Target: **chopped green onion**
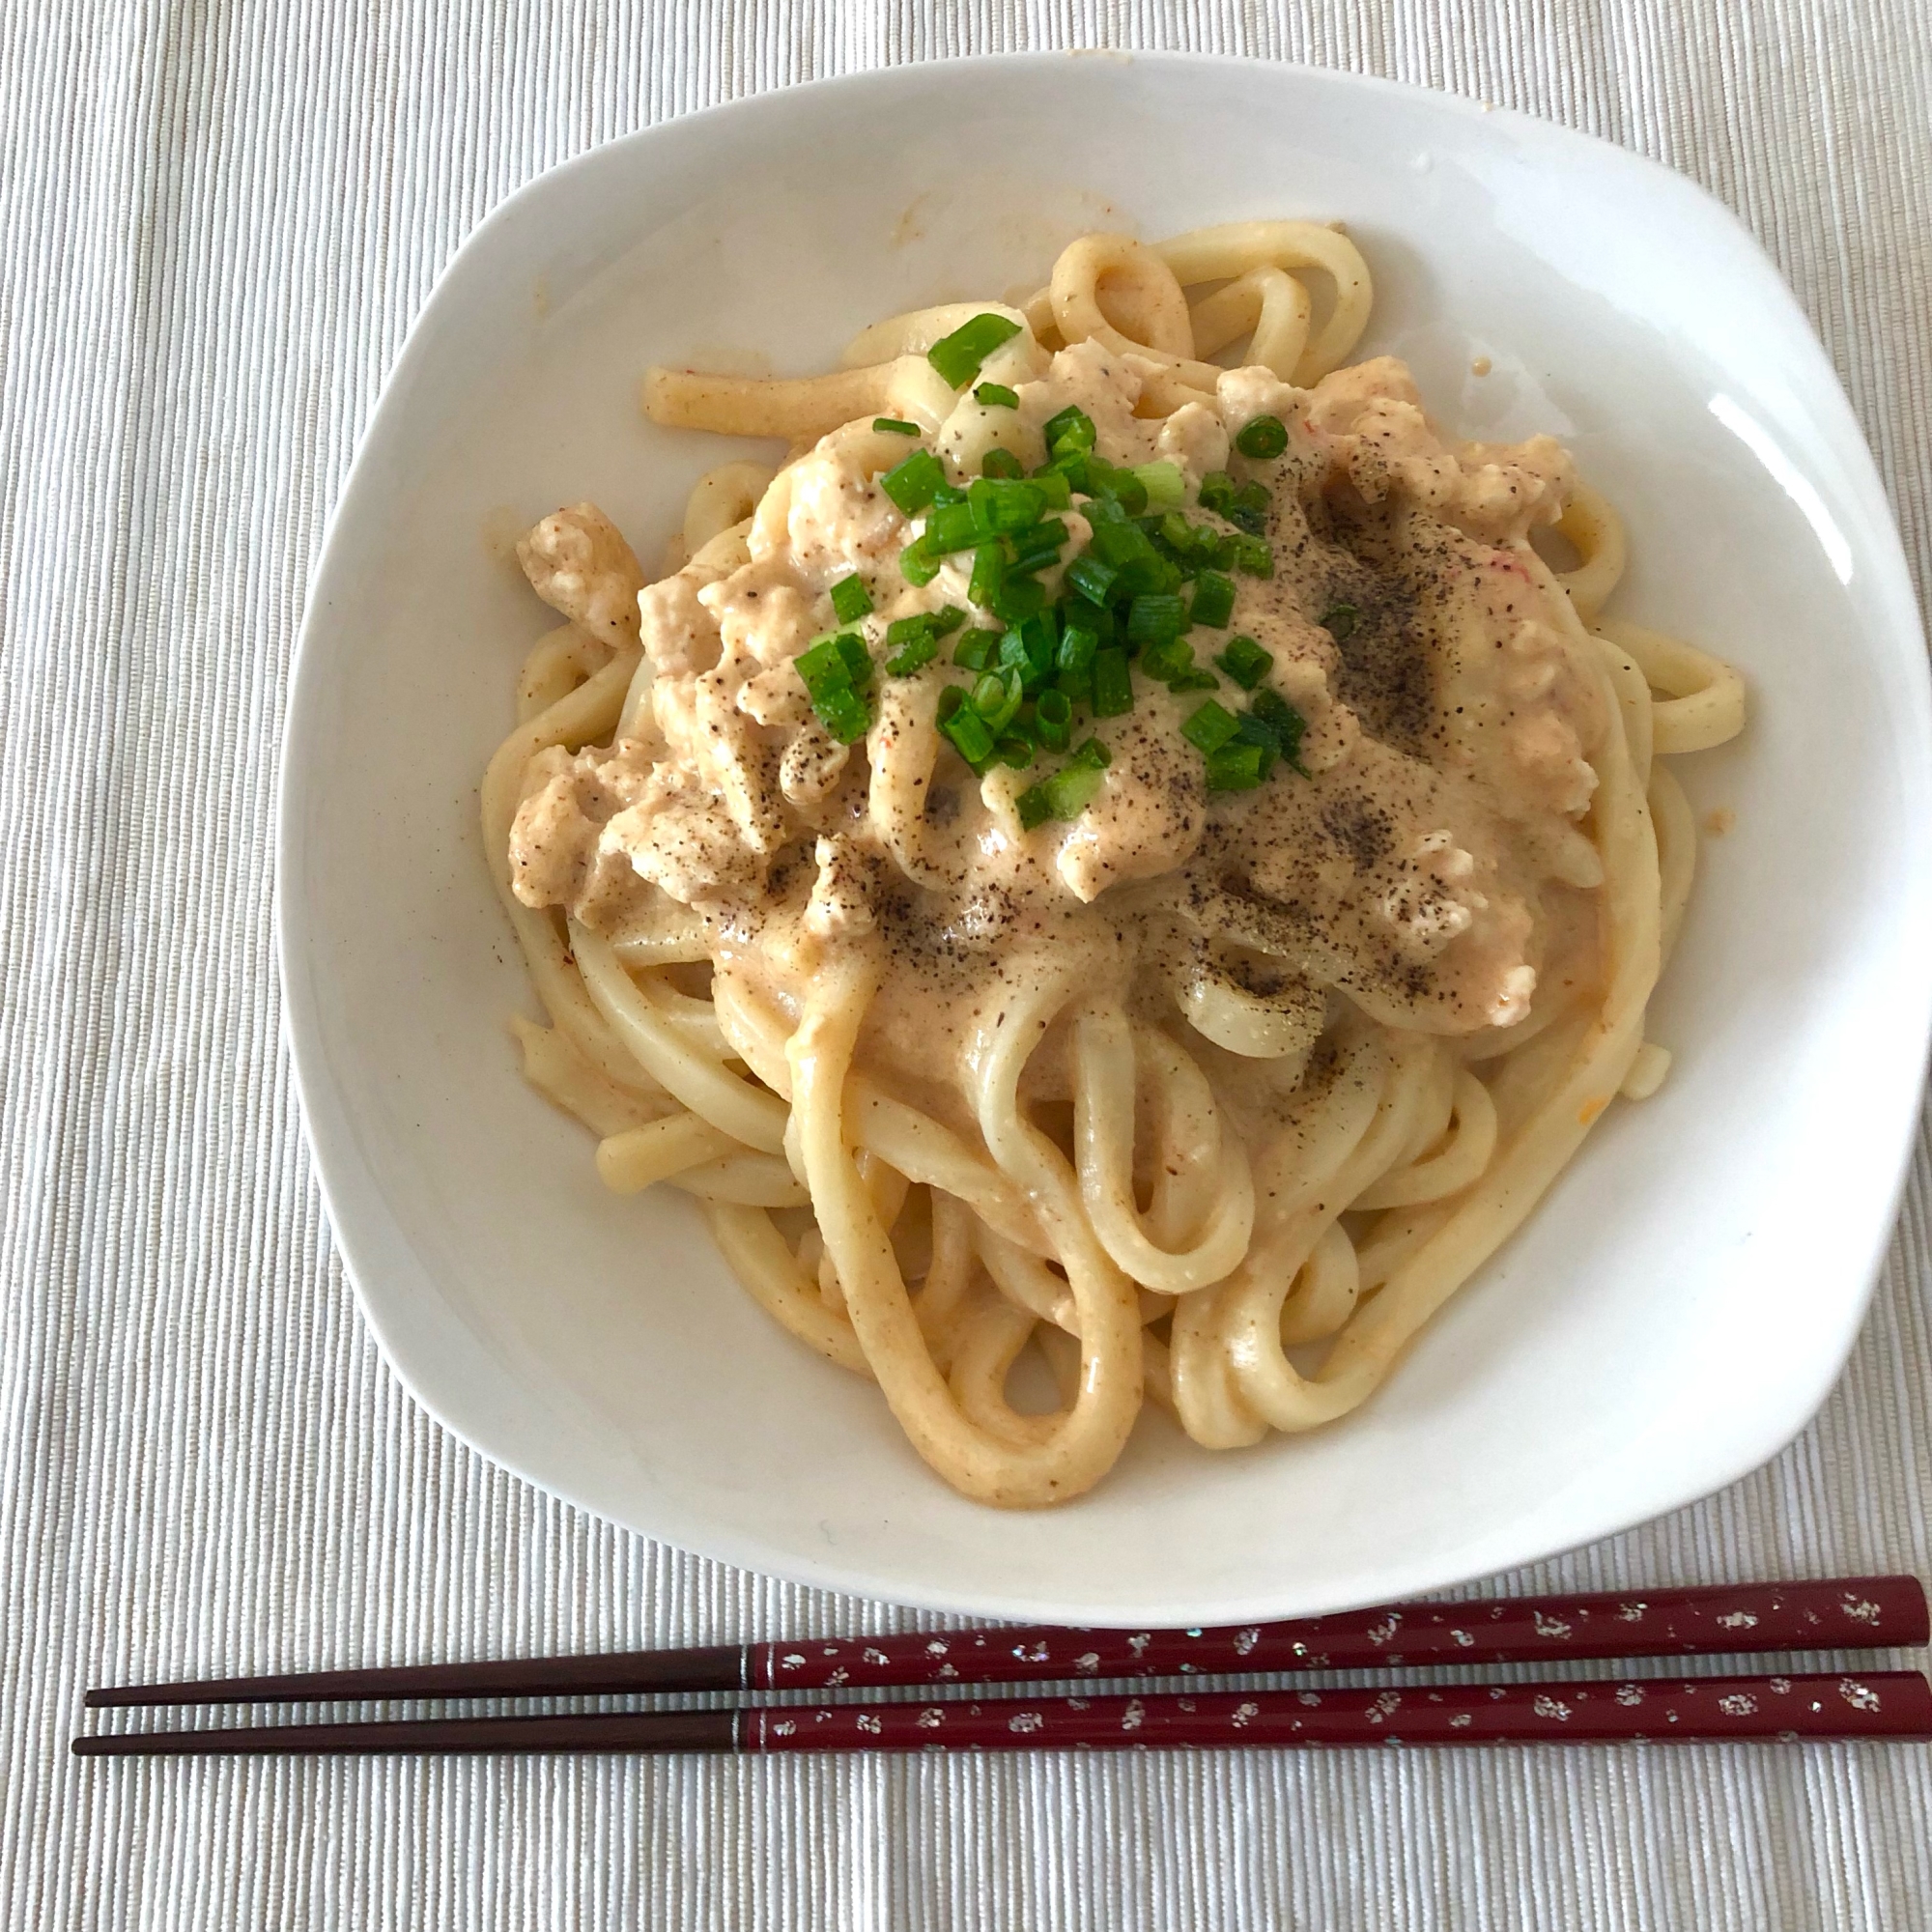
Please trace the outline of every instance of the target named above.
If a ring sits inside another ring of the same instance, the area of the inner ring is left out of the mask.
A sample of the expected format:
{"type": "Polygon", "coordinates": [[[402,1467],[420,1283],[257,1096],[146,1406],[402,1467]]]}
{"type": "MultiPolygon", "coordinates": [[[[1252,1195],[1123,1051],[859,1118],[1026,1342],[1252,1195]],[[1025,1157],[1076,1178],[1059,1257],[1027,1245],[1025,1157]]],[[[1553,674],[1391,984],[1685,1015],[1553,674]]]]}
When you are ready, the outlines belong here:
{"type": "Polygon", "coordinates": [[[830,735],[838,743],[851,744],[864,737],[870,723],[869,707],[862,696],[847,687],[828,693],[814,702],[814,710],[830,735]]]}
{"type": "Polygon", "coordinates": [[[1233,613],[1236,592],[1232,580],[1217,571],[1204,569],[1197,576],[1189,611],[1190,622],[1216,628],[1225,628],[1233,613]]]}
{"type": "Polygon", "coordinates": [[[1023,830],[1031,830],[1048,821],[1068,821],[1078,817],[1095,798],[1102,782],[1101,771],[1096,766],[1072,763],[1022,792],[1014,802],[1023,830]]]}
{"type": "Polygon", "coordinates": [[[1173,461],[1159,460],[1134,466],[1132,472],[1146,490],[1149,511],[1155,513],[1178,510],[1185,500],[1185,481],[1181,469],[1173,461]]]}
{"type": "Polygon", "coordinates": [[[977,710],[969,703],[963,703],[940,723],[939,728],[971,766],[979,771],[993,756],[996,747],[994,735],[977,710]]]}
{"type": "Polygon", "coordinates": [[[1005,554],[998,543],[984,543],[976,550],[968,593],[970,601],[980,608],[990,608],[1004,582],[1006,563],[1005,554]]]}
{"type": "Polygon", "coordinates": [[[1289,439],[1288,428],[1278,416],[1263,414],[1249,420],[1235,438],[1235,447],[1243,455],[1255,460],[1268,460],[1278,457],[1286,450],[1289,439]]]}
{"type": "Polygon", "coordinates": [[[1141,669],[1149,676],[1170,684],[1194,672],[1195,668],[1192,648],[1182,638],[1157,639],[1146,646],[1141,656],[1141,669]]]}
{"type": "Polygon", "coordinates": [[[1021,732],[1015,732],[999,738],[996,749],[1001,763],[1012,769],[1025,769],[1033,763],[1037,752],[1033,740],[1021,732]]]}
{"type": "Polygon", "coordinates": [[[1243,533],[1229,540],[1227,560],[1246,575],[1264,579],[1272,578],[1274,567],[1272,547],[1259,536],[1243,533]]]}
{"type": "Polygon", "coordinates": [[[922,447],[883,474],[879,480],[890,498],[906,516],[913,516],[932,503],[938,491],[946,486],[945,470],[935,455],[922,447]]]}
{"type": "Polygon", "coordinates": [[[959,487],[947,483],[941,485],[935,492],[932,498],[932,508],[946,508],[965,502],[967,498],[966,491],[959,487]]]}
{"type": "Polygon", "coordinates": [[[1016,392],[1011,388],[998,384],[986,383],[978,385],[973,392],[975,399],[983,406],[1017,409],[1019,401],[1016,392]]]}
{"type": "Polygon", "coordinates": [[[1055,690],[1067,698],[1070,704],[1091,706],[1093,695],[1092,668],[1090,664],[1082,667],[1059,668],[1055,678],[1055,690]]]}
{"type": "Polygon", "coordinates": [[[1030,690],[1037,689],[1047,681],[1055,666],[1058,639],[1053,612],[1049,610],[1027,619],[1017,628],[1007,633],[1001,645],[1000,662],[1017,666],[1025,676],[1030,690]]]}
{"type": "Polygon", "coordinates": [[[1191,668],[1168,679],[1168,689],[1178,695],[1197,691],[1218,691],[1219,681],[1213,672],[1196,668],[1191,668]]]}
{"type": "Polygon", "coordinates": [[[1272,655],[1259,645],[1250,636],[1236,635],[1214,661],[1232,680],[1245,690],[1253,691],[1265,677],[1273,665],[1272,655]]]}
{"type": "Polygon", "coordinates": [[[850,684],[850,675],[834,635],[828,635],[816,640],[794,659],[794,668],[810,695],[830,680],[850,684]]]}
{"type": "Polygon", "coordinates": [[[871,663],[863,641],[850,632],[822,637],[793,661],[818,720],[837,741],[849,744],[864,736],[870,723],[869,708],[862,692],[871,677],[871,663]]]}
{"type": "Polygon", "coordinates": [[[1014,453],[1003,447],[996,446],[987,450],[981,462],[981,476],[1006,480],[1017,480],[1025,475],[1023,463],[1014,453]]]}
{"type": "Polygon", "coordinates": [[[1127,623],[1127,639],[1130,645],[1144,646],[1169,641],[1179,637],[1186,627],[1187,617],[1180,598],[1176,595],[1144,595],[1135,597],[1129,609],[1127,623]]]}
{"type": "Polygon", "coordinates": [[[963,387],[977,373],[987,356],[1021,331],[1021,325],[1008,317],[984,311],[932,345],[927,354],[928,362],[953,389],[963,387]]]}
{"type": "Polygon", "coordinates": [[[1123,715],[1132,709],[1133,701],[1131,679],[1125,653],[1116,648],[1096,652],[1092,668],[1094,692],[1092,707],[1096,718],[1123,715]]]}
{"type": "MultiPolygon", "coordinates": [[[[967,612],[957,607],[945,605],[936,612],[930,613],[925,619],[930,625],[935,636],[943,638],[966,621],[967,612]]],[[[891,629],[890,625],[888,635],[890,639],[891,629]]]]}
{"type": "Polygon", "coordinates": [[[1070,698],[1058,689],[1042,692],[1036,703],[1036,727],[1039,742],[1047,751],[1065,751],[1070,739],[1072,706],[1070,698]]]}
{"type": "Polygon", "coordinates": [[[1045,786],[1043,782],[1034,784],[1020,793],[1015,800],[1015,809],[1023,831],[1030,831],[1056,816],[1045,786]]]}
{"type": "Polygon", "coordinates": [[[1064,623],[1056,659],[1058,667],[1062,669],[1085,670],[1089,668],[1099,646],[1099,637],[1095,631],[1077,621],[1068,620],[1064,623]]]}
{"type": "Polygon", "coordinates": [[[901,649],[886,660],[885,668],[889,674],[896,676],[910,675],[933,661],[938,652],[938,639],[929,629],[919,629],[910,636],[901,649]]]}
{"type": "Polygon", "coordinates": [[[1117,570],[1131,562],[1146,560],[1157,555],[1148,535],[1136,524],[1122,517],[1118,521],[1090,517],[1094,525],[1091,553],[1117,570]]]}
{"type": "Polygon", "coordinates": [[[1111,765],[1112,755],[1106,745],[1096,738],[1090,737],[1071,754],[1071,764],[1084,765],[1102,771],[1111,765]]]}
{"type": "Polygon", "coordinates": [[[1260,535],[1264,526],[1265,516],[1270,504],[1270,498],[1264,486],[1257,481],[1237,488],[1222,513],[1241,529],[1252,535],[1260,535]]]}
{"type": "Polygon", "coordinates": [[[898,560],[901,573],[908,582],[922,587],[930,582],[941,567],[938,555],[921,538],[901,549],[898,560]]]}
{"type": "Polygon", "coordinates": [[[1014,567],[1018,569],[1038,568],[1057,560],[1070,534],[1065,521],[1055,517],[1011,534],[1014,567]]]}
{"type": "Polygon", "coordinates": [[[1182,724],[1182,735],[1205,753],[1209,754],[1236,737],[1239,728],[1237,718],[1217,701],[1210,699],[1197,708],[1182,724]]]}
{"type": "Polygon", "coordinates": [[[976,671],[983,671],[992,664],[1000,642],[1001,634],[987,629],[974,629],[966,632],[954,648],[952,660],[955,665],[976,671]]]}
{"type": "Polygon", "coordinates": [[[885,416],[875,417],[872,426],[874,431],[913,437],[921,436],[921,430],[917,424],[901,419],[885,416]]]}
{"type": "Polygon", "coordinates": [[[1066,584],[1087,600],[1096,605],[1102,605],[1107,602],[1117,582],[1118,571],[1096,555],[1091,550],[1078,556],[1068,567],[1065,576],[1066,584]]]}
{"type": "Polygon", "coordinates": [[[980,478],[970,484],[966,496],[982,533],[1008,533],[1028,527],[1037,522],[1045,509],[1043,495],[1034,484],[1021,480],[980,478]]]}
{"type": "Polygon", "coordinates": [[[1169,595],[1177,592],[1184,580],[1179,568],[1151,550],[1151,545],[1147,554],[1132,558],[1121,567],[1115,601],[1124,598],[1130,600],[1143,595],[1169,595]]]}
{"type": "Polygon", "coordinates": [[[839,654],[854,688],[863,690],[871,682],[873,666],[867,646],[861,637],[853,632],[841,631],[831,639],[839,654]]]}
{"type": "Polygon", "coordinates": [[[1064,511],[1070,506],[1072,490],[1068,477],[1061,470],[1049,467],[1034,473],[1030,480],[1033,486],[1041,493],[1046,511],[1064,511]]]}
{"type": "Polygon", "coordinates": [[[1267,755],[1265,747],[1236,741],[1208,754],[1206,769],[1207,787],[1209,792],[1252,789],[1260,785],[1265,774],[1267,755]]]}
{"type": "Polygon", "coordinates": [[[1359,623],[1360,613],[1356,607],[1346,603],[1337,603],[1324,611],[1318,622],[1339,642],[1347,640],[1353,634],[1359,623]]]}
{"type": "Polygon", "coordinates": [[[1043,426],[1043,434],[1047,447],[1057,457],[1065,454],[1090,451],[1094,447],[1096,435],[1094,423],[1088,414],[1076,407],[1069,406],[1049,418],[1043,426]]]}
{"type": "Polygon", "coordinates": [[[972,689],[970,702],[995,736],[1004,731],[1017,714],[1024,696],[1023,680],[1017,668],[1009,668],[1004,671],[990,670],[980,677],[972,689]]]}
{"type": "Polygon", "coordinates": [[[953,684],[948,684],[940,691],[936,713],[936,721],[942,727],[966,701],[966,693],[963,687],[953,684]]]}
{"type": "Polygon", "coordinates": [[[923,541],[933,554],[944,554],[978,547],[985,535],[969,502],[962,502],[931,509],[923,541]]]}
{"type": "Polygon", "coordinates": [[[1007,576],[993,597],[989,607],[994,614],[1009,625],[1018,624],[1046,609],[1047,599],[1044,587],[1029,578],[1015,574],[1007,576]]]}
{"type": "Polygon", "coordinates": [[[1273,738],[1283,760],[1305,777],[1307,773],[1299,761],[1299,749],[1306,727],[1306,722],[1300,713],[1270,688],[1264,687],[1255,693],[1245,717],[1264,726],[1273,738]]]}
{"type": "Polygon", "coordinates": [[[835,611],[841,623],[855,623],[874,610],[873,601],[862,578],[856,573],[832,585],[830,595],[835,611]]]}

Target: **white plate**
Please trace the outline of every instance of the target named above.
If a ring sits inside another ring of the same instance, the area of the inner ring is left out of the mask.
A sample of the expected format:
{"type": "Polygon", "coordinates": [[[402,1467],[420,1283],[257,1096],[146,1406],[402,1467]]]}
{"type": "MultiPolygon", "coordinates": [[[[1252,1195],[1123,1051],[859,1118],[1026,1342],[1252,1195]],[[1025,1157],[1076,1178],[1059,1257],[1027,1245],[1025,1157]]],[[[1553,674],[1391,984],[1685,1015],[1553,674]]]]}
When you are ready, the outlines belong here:
{"type": "Polygon", "coordinates": [[[279,830],[279,930],[294,1059],[331,1218],[371,1323],[411,1389],[454,1432],[534,1483],[654,1536],[797,1579],[938,1607],[1071,1621],[1180,1624],[1309,1612],[1450,1584],[1606,1534],[1735,1480],[1782,1446],[1821,1402],[1853,1341],[1886,1240],[1919,1088],[1932,983],[1928,677],[1902,554],[1875,471],[1829,363],[1781,281],[1735,220],[1684,180],[1597,141],[1446,97],[1293,68],[1182,58],[1045,56],[905,68],[752,99],[615,142],[544,176],[493,213],[452,262],[400,356],[338,507],[310,599],[291,700],[279,830]],[[1652,1030],[1679,1058],[1658,1099],[1613,1111],[1524,1233],[1451,1304],[1366,1409],[1327,1432],[1210,1456],[1151,1417],[1099,1492],[1053,1515],[1000,1515],[958,1499],[915,1459],[875,1393],[781,1334],[731,1281],[685,1200],[606,1194],[585,1134],[523,1087],[503,1020],[530,997],[484,871],[474,802],[523,653],[550,620],[490,538],[568,499],[594,498],[654,557],[691,481],[724,446],[642,421],[636,384],[651,359],[814,371],[867,320],[917,303],[1035,286],[1061,242],[1094,224],[1157,234],[1269,213],[1346,218],[1376,271],[1378,305],[1363,350],[1406,355],[1438,416],[1465,435],[1558,434],[1629,518],[1634,565],[1615,610],[1680,631],[1744,667],[1753,718],[1740,744],[1681,765],[1700,812],[1725,808],[1652,1030]]]}

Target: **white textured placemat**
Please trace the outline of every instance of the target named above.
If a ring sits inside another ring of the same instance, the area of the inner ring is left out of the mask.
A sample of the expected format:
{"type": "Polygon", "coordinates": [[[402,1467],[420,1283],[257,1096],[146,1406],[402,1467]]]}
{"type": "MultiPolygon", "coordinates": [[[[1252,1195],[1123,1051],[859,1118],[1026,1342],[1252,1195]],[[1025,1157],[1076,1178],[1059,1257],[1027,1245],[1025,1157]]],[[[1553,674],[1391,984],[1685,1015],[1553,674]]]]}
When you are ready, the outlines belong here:
{"type": "MultiPolygon", "coordinates": [[[[596,0],[27,5],[0,7],[0,1256],[6,1293],[0,1387],[0,1926],[230,1928],[709,1927],[1219,1929],[1922,1928],[1932,1924],[1932,1751],[1875,1747],[863,1763],[430,1762],[78,1766],[64,1753],[84,1683],[128,1676],[857,1630],[888,1613],[720,1569],[590,1521],[491,1468],[423,1418],[380,1362],[330,1250],[281,1053],[270,927],[271,801],[288,663],[323,520],[406,327],[452,248],[493,204],[541,168],[652,120],[756,90],[883,62],[1054,43],[1188,47],[1329,64],[1453,88],[1609,136],[1690,173],[1737,209],[1791,276],[1852,391],[1925,587],[1932,581],[1931,37],[1923,1],[1319,0],[1270,6],[1162,0],[599,5],[596,0]]],[[[1932,1565],[1932,1153],[1921,1148],[1901,1234],[1852,1369],[1817,1422],[1771,1466],[1710,1502],[1513,1581],[1563,1588],[1932,1565]]]]}

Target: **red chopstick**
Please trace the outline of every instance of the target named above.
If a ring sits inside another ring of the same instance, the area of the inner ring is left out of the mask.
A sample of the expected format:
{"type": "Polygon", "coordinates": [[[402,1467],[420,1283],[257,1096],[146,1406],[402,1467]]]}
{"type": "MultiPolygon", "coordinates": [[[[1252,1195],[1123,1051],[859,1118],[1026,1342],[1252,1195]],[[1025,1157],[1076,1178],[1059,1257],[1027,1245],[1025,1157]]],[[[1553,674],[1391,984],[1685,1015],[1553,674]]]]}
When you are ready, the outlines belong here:
{"type": "Polygon", "coordinates": [[[1926,1593],[1912,1577],[1863,1577],[1843,1579],[1601,1593],[1577,1596],[1402,1604],[1287,1622],[1177,1631],[1004,1628],[520,1660],[380,1667],[89,1690],[88,1707],[724,1690],[822,1690],[1280,1673],[1319,1669],[1694,1656],[1923,1645],[1929,1636],[1926,1593]]]}
{"type": "Polygon", "coordinates": [[[590,1714],[118,1733],[76,1738],[71,1748],[81,1756],[355,1753],[545,1752],[840,1752],[1492,1745],[1495,1744],[1876,1739],[1932,1741],[1932,1688],[1918,1671],[1669,1680],[1628,1679],[1516,1685],[1402,1686],[1234,1693],[775,1706],[745,1710],[590,1714]]]}

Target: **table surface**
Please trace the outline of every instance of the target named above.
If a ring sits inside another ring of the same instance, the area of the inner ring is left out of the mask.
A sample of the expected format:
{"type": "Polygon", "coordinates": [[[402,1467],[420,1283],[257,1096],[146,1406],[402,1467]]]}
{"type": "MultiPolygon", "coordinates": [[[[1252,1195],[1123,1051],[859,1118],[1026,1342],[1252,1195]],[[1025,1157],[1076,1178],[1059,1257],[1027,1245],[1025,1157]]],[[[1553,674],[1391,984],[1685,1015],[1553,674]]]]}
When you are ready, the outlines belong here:
{"type": "MultiPolygon", "coordinates": [[[[270,921],[272,799],[290,655],[325,518],[406,327],[451,251],[490,208],[531,175],[608,137],[719,99],[880,63],[1056,43],[1181,47],[1312,62],[1449,88],[1602,134],[1684,170],[1736,209],[1798,288],[1871,439],[1923,591],[1932,576],[1932,14],[1915,0],[688,0],[366,6],[358,0],[30,5],[0,9],[0,1922],[10,1927],[689,1927],[1366,1928],[1924,1928],[1932,1912],[1932,1749],[1854,1747],[876,1762],[416,1761],[79,1765],[64,1753],[85,1683],[140,1676],[845,1632],[900,1621],[888,1607],[799,1590],[649,1544],[533,1492],[460,1445],[417,1410],[380,1359],[343,1278],[309,1169],[279,1029],[270,921]]],[[[1503,1582],[1503,1588],[1598,1587],[1932,1567],[1932,1150],[1922,1144],[1872,1319],[1823,1414],[1773,1463],[1710,1501],[1503,1582]]]]}

